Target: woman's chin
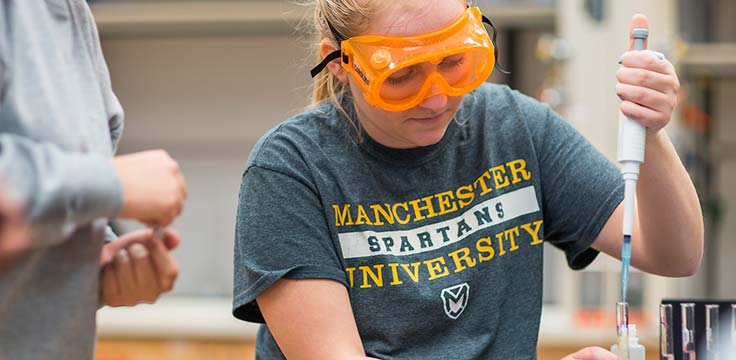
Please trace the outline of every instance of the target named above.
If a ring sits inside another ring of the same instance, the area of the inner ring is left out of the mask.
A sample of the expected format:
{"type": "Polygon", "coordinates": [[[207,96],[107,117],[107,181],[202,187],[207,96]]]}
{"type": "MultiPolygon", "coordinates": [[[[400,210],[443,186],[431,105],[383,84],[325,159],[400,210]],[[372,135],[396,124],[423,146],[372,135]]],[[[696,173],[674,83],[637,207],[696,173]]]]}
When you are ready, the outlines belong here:
{"type": "Polygon", "coordinates": [[[418,133],[413,140],[414,145],[417,147],[423,147],[430,146],[436,144],[441,141],[445,133],[446,129],[442,129],[441,131],[437,130],[438,131],[429,131],[425,133],[418,133]]]}

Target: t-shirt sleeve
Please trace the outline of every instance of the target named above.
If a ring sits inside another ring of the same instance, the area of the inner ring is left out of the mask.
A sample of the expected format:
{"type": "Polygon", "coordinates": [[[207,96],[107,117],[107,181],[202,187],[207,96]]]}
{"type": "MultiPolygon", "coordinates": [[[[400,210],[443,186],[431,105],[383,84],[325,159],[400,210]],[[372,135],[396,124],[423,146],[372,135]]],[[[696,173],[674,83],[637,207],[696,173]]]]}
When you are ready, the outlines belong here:
{"type": "Polygon", "coordinates": [[[241,320],[257,322],[265,322],[254,298],[282,278],[298,279],[313,278],[337,280],[347,286],[346,276],[340,264],[338,252],[331,239],[323,207],[314,187],[301,178],[260,166],[250,166],[244,174],[240,192],[236,223],[234,258],[234,286],[233,315],[241,320]]]}
{"type": "Polygon", "coordinates": [[[534,138],[541,176],[542,201],[543,205],[545,240],[564,251],[569,265],[573,269],[582,269],[591,263],[599,253],[590,247],[613,212],[623,199],[623,182],[618,168],[563,119],[545,105],[538,104],[534,109],[526,109],[530,112],[537,112],[537,117],[528,117],[530,129],[534,138]]]}

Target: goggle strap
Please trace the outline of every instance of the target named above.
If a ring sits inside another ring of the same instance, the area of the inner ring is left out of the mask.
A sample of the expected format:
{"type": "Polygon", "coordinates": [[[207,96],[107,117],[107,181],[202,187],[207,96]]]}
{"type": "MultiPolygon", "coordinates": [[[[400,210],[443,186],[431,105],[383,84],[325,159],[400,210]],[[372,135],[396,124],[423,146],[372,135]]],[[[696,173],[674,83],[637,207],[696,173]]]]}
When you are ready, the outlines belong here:
{"type": "Polygon", "coordinates": [[[313,78],[319,74],[330,62],[341,57],[341,50],[336,50],[326,56],[320,63],[310,70],[310,73],[312,77],[313,78]]]}
{"type": "Polygon", "coordinates": [[[498,59],[498,47],[496,43],[497,33],[495,26],[493,24],[489,18],[484,15],[482,15],[482,21],[488,24],[492,28],[493,32],[491,38],[492,43],[494,47],[494,59],[496,66],[497,69],[501,72],[509,76],[510,72],[506,70],[499,64],[498,59]]]}

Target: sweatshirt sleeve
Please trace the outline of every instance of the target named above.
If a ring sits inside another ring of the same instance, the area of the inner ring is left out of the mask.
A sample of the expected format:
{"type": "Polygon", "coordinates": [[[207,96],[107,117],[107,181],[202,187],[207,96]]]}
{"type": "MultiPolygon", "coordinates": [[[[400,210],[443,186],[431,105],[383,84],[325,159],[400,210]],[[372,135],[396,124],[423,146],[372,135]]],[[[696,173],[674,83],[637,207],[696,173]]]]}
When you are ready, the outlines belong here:
{"type": "Polygon", "coordinates": [[[2,102],[4,98],[7,80],[7,58],[2,55],[8,53],[6,41],[7,42],[5,33],[8,31],[3,27],[7,26],[8,21],[5,7],[5,3],[0,0],[0,102],[2,102]]]}
{"type": "Polygon", "coordinates": [[[112,218],[119,212],[122,206],[122,189],[109,157],[97,154],[68,152],[51,143],[38,142],[18,135],[7,133],[0,133],[0,173],[7,188],[24,206],[27,219],[31,225],[34,244],[39,246],[53,244],[66,238],[80,225],[88,223],[97,218],[112,218]]]}
{"type": "MultiPolygon", "coordinates": [[[[70,150],[50,141],[45,141],[24,132],[22,119],[15,118],[16,114],[3,108],[7,105],[10,85],[14,82],[14,51],[21,47],[12,47],[10,36],[22,28],[15,26],[8,2],[0,0],[0,181],[7,190],[24,208],[26,219],[31,227],[33,246],[46,246],[65,241],[79,226],[88,224],[97,219],[115,217],[122,207],[123,201],[122,187],[108,154],[70,150]]],[[[96,44],[91,55],[107,112],[109,134],[114,152],[123,128],[123,112],[112,91],[109,75],[99,45],[99,39],[95,37],[96,44]]]]}
{"type": "Polygon", "coordinates": [[[94,21],[94,17],[89,7],[85,2],[79,5],[82,6],[86,15],[89,20],[86,24],[86,28],[87,42],[90,46],[88,48],[98,80],[106,109],[107,109],[108,125],[110,132],[113,153],[117,151],[117,146],[120,141],[124,127],[124,111],[117,97],[113,91],[109,70],[100,44],[99,34],[94,21]]]}

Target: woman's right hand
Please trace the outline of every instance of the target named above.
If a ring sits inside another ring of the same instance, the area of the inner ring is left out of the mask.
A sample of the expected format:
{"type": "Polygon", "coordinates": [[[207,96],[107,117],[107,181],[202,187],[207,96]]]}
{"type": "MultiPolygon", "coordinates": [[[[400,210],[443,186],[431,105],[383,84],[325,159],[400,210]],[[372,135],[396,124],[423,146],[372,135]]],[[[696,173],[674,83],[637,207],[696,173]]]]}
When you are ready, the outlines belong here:
{"type": "Polygon", "coordinates": [[[562,360],[619,360],[618,356],[602,348],[598,347],[587,347],[563,358],[562,360]]]}

